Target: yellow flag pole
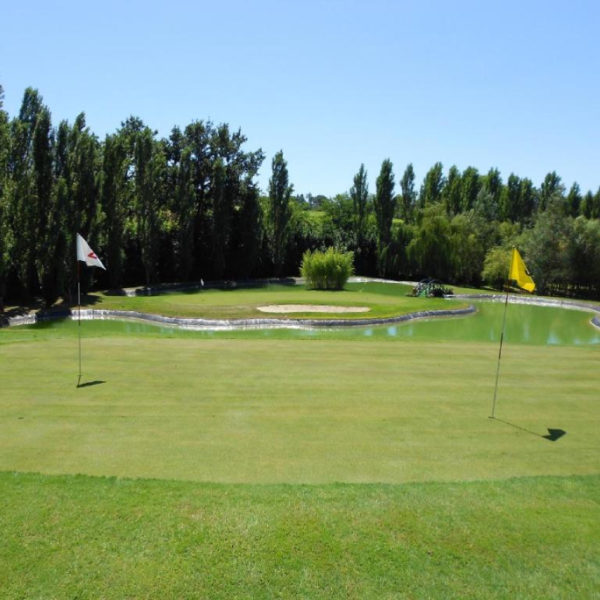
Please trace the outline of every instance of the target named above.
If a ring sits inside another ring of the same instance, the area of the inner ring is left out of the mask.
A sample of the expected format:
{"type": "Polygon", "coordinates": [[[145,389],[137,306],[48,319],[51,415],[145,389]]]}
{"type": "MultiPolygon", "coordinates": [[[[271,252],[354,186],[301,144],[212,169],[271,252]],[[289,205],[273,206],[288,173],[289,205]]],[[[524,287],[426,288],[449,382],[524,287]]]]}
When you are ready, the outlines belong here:
{"type": "MultiPolygon", "coordinates": [[[[489,418],[495,419],[495,411],[499,378],[500,366],[505,328],[507,310],[509,294],[509,283],[507,279],[506,286],[506,293],[503,317],[502,328],[501,332],[499,349],[495,382],[495,384],[491,414],[489,418]]],[[[511,255],[511,262],[509,270],[509,275],[512,271],[514,256],[514,251],[511,255]]]]}

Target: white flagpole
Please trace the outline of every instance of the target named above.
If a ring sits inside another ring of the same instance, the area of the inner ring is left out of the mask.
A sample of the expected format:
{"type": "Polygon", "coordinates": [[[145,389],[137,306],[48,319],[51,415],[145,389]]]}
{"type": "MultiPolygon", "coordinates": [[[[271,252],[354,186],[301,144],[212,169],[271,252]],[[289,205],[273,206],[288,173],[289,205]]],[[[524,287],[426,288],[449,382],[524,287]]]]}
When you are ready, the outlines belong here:
{"type": "Polygon", "coordinates": [[[80,262],[85,262],[87,266],[92,266],[106,269],[98,257],[79,233],[77,233],[76,239],[76,243],[77,265],[78,263],[77,274],[78,302],[78,335],[79,357],[79,370],[77,387],[80,387],[82,372],[81,365],[82,361],[81,354],[81,302],[80,279],[80,262]]]}
{"type": "Polygon", "coordinates": [[[81,353],[81,305],[80,282],[80,262],[78,259],[77,264],[77,277],[78,299],[78,331],[79,367],[78,380],[77,387],[81,386],[80,385],[82,373],[81,362],[82,364],[81,353]]]}

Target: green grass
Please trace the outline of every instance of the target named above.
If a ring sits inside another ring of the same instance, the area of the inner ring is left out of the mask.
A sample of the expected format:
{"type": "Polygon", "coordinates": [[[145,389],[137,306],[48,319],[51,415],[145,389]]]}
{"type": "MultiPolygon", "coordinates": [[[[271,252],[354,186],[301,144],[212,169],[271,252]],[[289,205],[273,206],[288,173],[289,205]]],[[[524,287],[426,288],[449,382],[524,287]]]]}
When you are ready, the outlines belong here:
{"type": "Polygon", "coordinates": [[[541,435],[549,428],[563,428],[569,434],[556,444],[490,419],[497,351],[496,344],[435,343],[378,341],[245,339],[172,339],[113,336],[83,340],[84,381],[104,381],[96,385],[77,389],[77,345],[74,337],[45,340],[0,344],[0,361],[12,367],[4,374],[0,410],[0,470],[10,470],[188,479],[202,481],[263,483],[390,482],[503,478],[512,475],[585,474],[598,472],[597,432],[599,423],[596,391],[600,388],[597,347],[559,347],[515,346],[505,349],[496,416],[541,435]]]}
{"type": "MultiPolygon", "coordinates": [[[[83,323],[83,381],[94,385],[77,388],[77,324],[0,330],[0,362],[3,366],[0,399],[0,532],[0,597],[11,598],[594,598],[600,588],[600,478],[598,345],[505,344],[495,420],[489,419],[498,349],[497,342],[390,338],[333,332],[322,337],[264,337],[262,332],[201,334],[111,322],[83,323]],[[548,428],[560,428],[567,433],[554,443],[544,438],[548,428]]],[[[384,285],[373,304],[399,307],[401,295],[384,285]]],[[[131,300],[171,301],[176,295],[131,300]]]]}
{"type": "Polygon", "coordinates": [[[197,484],[184,482],[0,473],[2,543],[0,547],[0,584],[3,599],[72,598],[86,599],[157,598],[164,600],[186,598],[427,598],[460,599],[595,598],[600,585],[600,565],[597,547],[600,531],[600,476],[529,478],[499,482],[410,484],[401,486],[371,485],[274,486],[197,484]]]}
{"type": "MultiPolygon", "coordinates": [[[[258,310],[259,306],[274,304],[299,304],[349,306],[360,306],[369,308],[369,312],[348,314],[336,313],[334,318],[384,318],[419,311],[465,307],[467,303],[440,299],[414,298],[409,296],[412,287],[399,284],[394,285],[370,282],[347,284],[346,289],[338,291],[309,290],[302,286],[272,284],[257,288],[240,288],[228,290],[209,289],[185,293],[169,292],[151,296],[126,297],[95,294],[86,297],[86,304],[102,309],[129,310],[171,316],[221,319],[236,318],[263,318],[268,315],[258,310]]],[[[280,318],[294,317],[331,318],[332,314],[301,312],[288,315],[276,315],[280,318]]]]}

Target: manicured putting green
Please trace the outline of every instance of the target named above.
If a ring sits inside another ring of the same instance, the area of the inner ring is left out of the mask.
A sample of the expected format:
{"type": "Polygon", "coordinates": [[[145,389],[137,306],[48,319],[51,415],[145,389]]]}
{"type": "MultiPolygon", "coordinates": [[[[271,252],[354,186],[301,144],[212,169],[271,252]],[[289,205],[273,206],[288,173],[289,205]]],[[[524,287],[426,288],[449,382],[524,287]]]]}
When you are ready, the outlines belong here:
{"type": "Polygon", "coordinates": [[[519,475],[598,473],[597,433],[599,380],[597,347],[506,345],[496,415],[510,424],[489,420],[498,346],[488,343],[315,340],[162,338],[154,336],[114,335],[83,340],[84,382],[91,385],[77,389],[77,339],[70,336],[0,345],[0,362],[12,365],[3,375],[3,393],[0,398],[0,470],[32,471],[228,482],[390,482],[445,480],[494,479],[519,475]],[[555,444],[543,438],[549,428],[562,428],[568,434],[555,444]]]}
{"type": "MultiPolygon", "coordinates": [[[[0,423],[0,469],[228,482],[391,482],[504,478],[513,475],[553,475],[597,473],[599,466],[597,453],[591,452],[597,429],[598,352],[599,333],[589,323],[590,313],[544,307],[509,305],[496,417],[507,423],[490,420],[503,304],[479,302],[477,315],[374,327],[297,330],[188,331],[129,321],[53,321],[30,327],[17,327],[0,330],[0,361],[6,365],[0,408],[5,419],[0,423]],[[77,389],[78,332],[82,333],[84,387],[77,389]],[[544,439],[550,427],[568,432],[557,444],[544,439]]],[[[388,297],[395,307],[400,301],[410,303],[399,286],[369,285],[369,295],[388,297]]],[[[306,290],[286,287],[277,291],[296,301],[306,290]]],[[[216,293],[247,298],[265,290],[216,293]]],[[[193,303],[207,296],[190,293],[193,303]]],[[[454,302],[434,301],[450,307],[454,302]]],[[[162,297],[142,299],[149,303],[162,297]]]]}
{"type": "MultiPolygon", "coordinates": [[[[90,306],[101,309],[131,310],[170,316],[180,316],[220,319],[243,318],[265,318],[266,314],[258,309],[262,306],[277,304],[296,304],[352,306],[368,307],[369,311],[365,315],[374,318],[388,317],[413,311],[433,309],[447,307],[449,302],[439,298],[415,298],[410,295],[412,289],[409,285],[370,282],[348,284],[344,290],[338,291],[307,290],[303,285],[268,284],[263,286],[229,289],[204,289],[199,291],[181,292],[170,292],[149,296],[126,297],[97,294],[86,297],[85,302],[90,306]]],[[[339,313],[336,318],[355,318],[357,315],[346,315],[339,313]]],[[[465,306],[464,302],[453,302],[454,307],[465,306]]],[[[319,316],[307,311],[306,316],[314,318],[319,316]]],[[[332,315],[320,315],[324,318],[332,315]]]]}

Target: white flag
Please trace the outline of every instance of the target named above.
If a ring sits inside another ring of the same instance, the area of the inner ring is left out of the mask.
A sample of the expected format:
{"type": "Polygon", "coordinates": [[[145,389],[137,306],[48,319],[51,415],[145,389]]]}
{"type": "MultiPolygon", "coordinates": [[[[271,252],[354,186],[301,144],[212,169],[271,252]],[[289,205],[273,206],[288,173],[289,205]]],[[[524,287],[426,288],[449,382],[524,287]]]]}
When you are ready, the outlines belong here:
{"type": "Polygon", "coordinates": [[[82,236],[78,232],[77,237],[77,260],[85,262],[88,266],[92,266],[99,267],[105,270],[107,269],[104,266],[101,261],[87,243],[82,236]]]}

